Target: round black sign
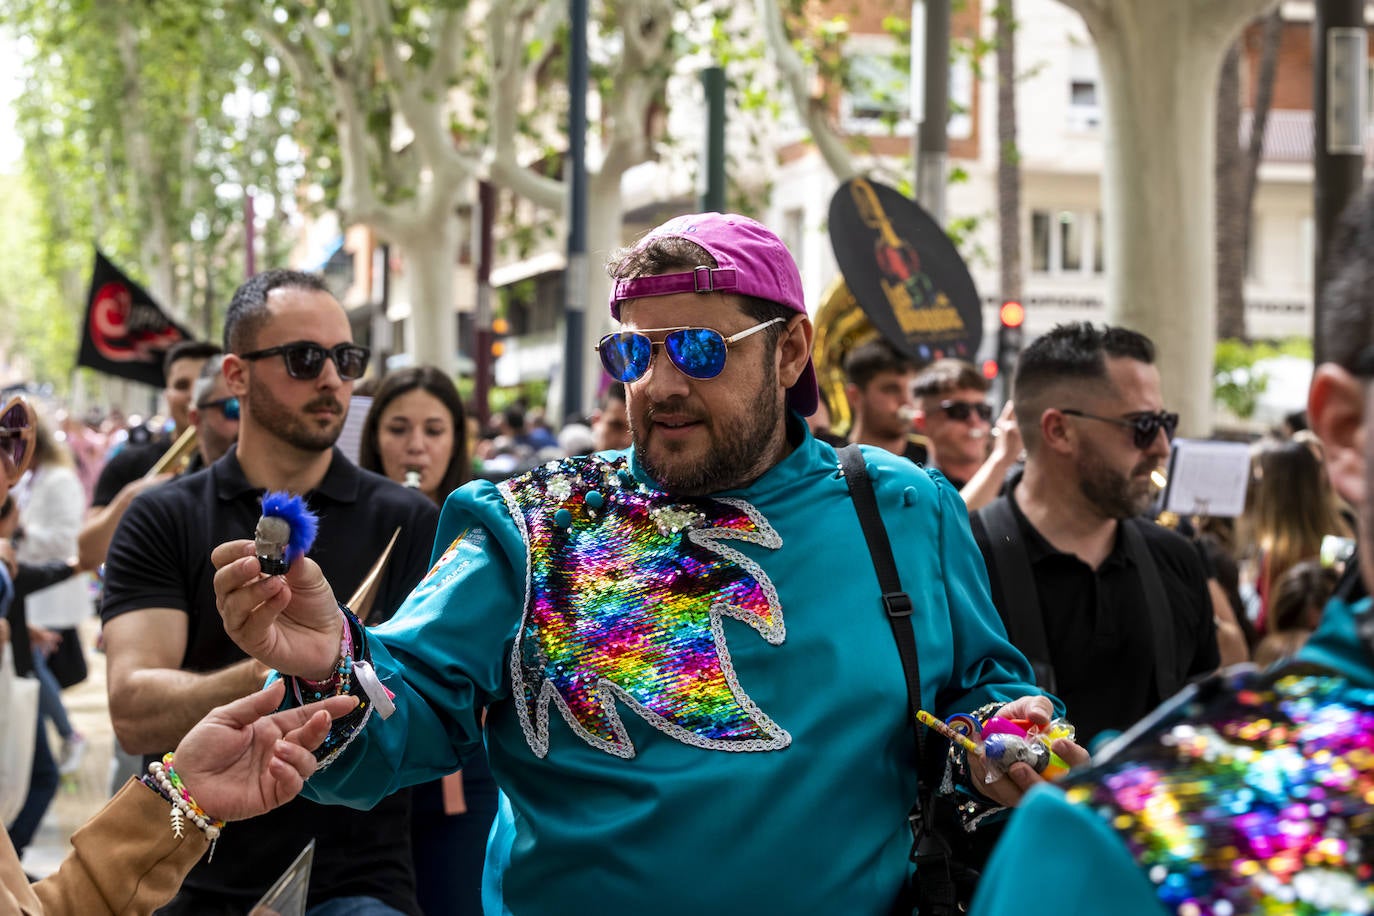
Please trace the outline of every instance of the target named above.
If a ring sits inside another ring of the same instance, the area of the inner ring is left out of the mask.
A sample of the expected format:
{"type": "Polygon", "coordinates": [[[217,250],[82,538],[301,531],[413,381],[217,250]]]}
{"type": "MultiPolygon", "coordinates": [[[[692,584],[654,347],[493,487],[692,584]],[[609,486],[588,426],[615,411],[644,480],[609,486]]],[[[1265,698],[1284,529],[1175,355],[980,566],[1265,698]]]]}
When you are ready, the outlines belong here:
{"type": "Polygon", "coordinates": [[[861,177],[844,181],[830,201],[829,232],[836,258],[846,283],[877,332],[920,364],[945,356],[973,360],[982,338],[982,305],[968,269],[951,240],[928,213],[894,189],[861,177]]]}

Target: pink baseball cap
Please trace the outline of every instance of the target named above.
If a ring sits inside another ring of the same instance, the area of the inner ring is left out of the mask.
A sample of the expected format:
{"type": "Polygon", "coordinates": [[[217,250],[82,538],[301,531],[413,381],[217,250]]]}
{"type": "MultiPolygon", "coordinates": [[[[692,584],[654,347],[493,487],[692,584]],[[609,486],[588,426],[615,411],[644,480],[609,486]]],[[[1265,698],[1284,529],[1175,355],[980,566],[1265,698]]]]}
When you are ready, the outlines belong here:
{"type": "MultiPolygon", "coordinates": [[[[615,280],[609,303],[612,317],[619,321],[622,303],[639,298],[687,292],[719,292],[749,296],[773,302],[807,315],[799,272],[792,255],[778,236],[760,223],[742,215],[711,212],[675,217],[649,232],[634,247],[639,250],[658,238],[676,237],[698,244],[716,260],[717,268],[702,266],[687,272],[615,280]]],[[[809,357],[802,373],[787,394],[787,404],[805,417],[817,410],[819,394],[813,362],[809,357]]]]}

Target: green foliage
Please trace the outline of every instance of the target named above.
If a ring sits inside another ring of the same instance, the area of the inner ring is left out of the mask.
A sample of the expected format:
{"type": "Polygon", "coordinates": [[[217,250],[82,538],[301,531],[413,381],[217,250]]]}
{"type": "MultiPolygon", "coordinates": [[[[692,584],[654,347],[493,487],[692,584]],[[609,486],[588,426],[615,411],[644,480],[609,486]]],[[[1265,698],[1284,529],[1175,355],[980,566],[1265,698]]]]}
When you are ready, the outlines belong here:
{"type": "Polygon", "coordinates": [[[78,340],[77,332],[84,306],[83,302],[63,295],[62,287],[44,270],[42,241],[29,228],[37,221],[39,207],[22,175],[0,176],[0,210],[7,216],[0,224],[0,330],[0,345],[9,356],[12,366],[20,360],[27,362],[31,381],[51,385],[59,396],[66,393],[76,355],[78,340]]]}
{"type": "Polygon", "coordinates": [[[17,37],[23,90],[15,105],[16,125],[24,144],[23,169],[35,206],[30,223],[44,280],[63,292],[65,307],[84,296],[94,243],[156,292],[156,276],[170,283],[170,300],[160,303],[197,329],[218,328],[216,298],[226,298],[244,276],[243,211],[245,190],[253,192],[259,214],[274,214],[259,227],[259,256],[275,261],[292,241],[283,230],[302,169],[277,163],[276,145],[291,134],[299,114],[289,102],[292,84],[279,70],[271,76],[263,50],[244,35],[246,15],[241,4],[167,0],[154,4],[92,0],[15,0],[0,11],[0,26],[17,37]]]}
{"type": "Polygon", "coordinates": [[[1214,357],[1214,397],[1238,418],[1246,419],[1254,414],[1259,398],[1267,390],[1269,378],[1263,371],[1254,369],[1257,362],[1281,356],[1294,356],[1311,360],[1313,353],[1310,339],[1295,338],[1277,342],[1247,342],[1235,339],[1217,340],[1214,357]]]}

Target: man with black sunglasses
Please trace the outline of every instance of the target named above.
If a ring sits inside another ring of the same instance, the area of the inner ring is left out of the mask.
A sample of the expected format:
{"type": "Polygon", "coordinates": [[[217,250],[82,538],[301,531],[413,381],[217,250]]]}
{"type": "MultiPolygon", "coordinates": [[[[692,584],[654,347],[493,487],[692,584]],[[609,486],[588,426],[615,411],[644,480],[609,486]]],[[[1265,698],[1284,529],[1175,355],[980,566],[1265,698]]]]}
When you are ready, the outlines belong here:
{"type": "MultiPolygon", "coordinates": [[[[375,566],[379,571],[371,619],[377,623],[389,617],[426,569],[438,512],[430,500],[377,474],[361,470],[336,447],[354,383],[366,370],[369,351],[354,343],[347,314],[318,275],[275,269],[253,277],[237,290],[226,313],[222,395],[210,390],[201,408],[209,413],[238,416],[238,443],[201,473],[187,475],[134,499],[111,544],[103,606],[111,718],[121,744],[154,758],[175,745],[189,727],[212,707],[261,688],[267,670],[228,640],[216,608],[209,554],[225,537],[253,535],[265,490],[301,494],[319,518],[319,531],[310,554],[345,596],[354,593],[375,566]],[[379,563],[394,533],[400,531],[387,561],[379,563]]],[[[418,915],[411,858],[409,791],[387,792],[370,812],[298,801],[225,835],[214,858],[196,866],[163,916],[245,913],[312,837],[316,840],[309,899],[311,909],[332,902],[359,916],[418,915]]]]}
{"type": "Polygon", "coordinates": [[[976,513],[973,529],[988,565],[994,600],[1012,640],[1036,667],[1038,683],[1062,697],[1073,712],[1080,739],[1090,742],[1102,732],[1125,729],[1194,676],[1216,669],[1220,660],[1206,571],[1196,549],[1182,536],[1140,518],[1156,495],[1152,475],[1166,462],[1178,416],[1164,410],[1153,344],[1145,336],[1123,328],[1074,323],[1056,326],[1019,355],[1013,389],[1017,420],[1026,453],[1025,470],[1004,495],[976,513]]]}
{"type": "Polygon", "coordinates": [[[1326,361],[1316,369],[1307,400],[1310,425],[1322,442],[1333,486],[1358,512],[1360,557],[1348,566],[1315,632],[1294,660],[1263,672],[1227,672],[1186,691],[1156,711],[1090,768],[1070,776],[1065,792],[1037,788],[1015,814],[981,883],[972,911],[975,916],[1098,916],[1163,916],[1168,913],[1369,913],[1374,894],[1374,758],[1369,751],[1374,705],[1374,613],[1369,592],[1374,576],[1369,534],[1374,521],[1374,466],[1367,439],[1374,408],[1374,202],[1369,189],[1346,213],[1330,247],[1318,331],[1326,361]],[[1070,894],[1027,894],[1027,873],[1045,888],[1073,888],[1070,894]]]}
{"type": "Polygon", "coordinates": [[[1009,401],[994,424],[993,406],[986,401],[990,383],[976,367],[964,360],[947,358],[934,361],[920,372],[912,386],[917,405],[916,427],[930,442],[930,464],[941,471],[959,490],[970,510],[982,508],[998,496],[1007,477],[1020,459],[1022,444],[1009,401]]]}
{"type": "Polygon", "coordinates": [[[163,366],[166,383],[163,393],[165,405],[175,428],[169,432],[156,435],[146,443],[126,445],[104,465],[97,480],[88,512],[78,537],[78,548],[82,565],[93,570],[104,562],[110,541],[124,512],[137,495],[171,477],[170,472],[153,477],[147,476],[168,449],[189,426],[193,387],[207,361],[222,351],[214,343],[186,340],[173,345],[165,354],[163,366]]]}
{"type": "MultiPolygon", "coordinates": [[[[440,777],[484,746],[504,799],[488,848],[484,907],[488,913],[653,912],[660,914],[842,913],[863,916],[891,913],[909,878],[917,737],[893,619],[913,624],[921,702],[941,717],[957,712],[1049,718],[1055,704],[1029,688],[1030,668],[999,632],[961,498],[948,483],[883,450],[861,449],[913,609],[893,599],[891,619],[836,449],[813,438],[803,419],[818,403],[810,326],[796,264],[777,234],[744,216],[701,214],[671,219],[613,261],[612,316],[623,324],[597,347],[605,371],[626,386],[631,449],[551,462],[508,481],[470,483],[448,498],[432,571],[388,626],[368,632],[336,602],[347,594],[307,558],[282,577],[262,578],[251,540],[216,547],[216,592],[226,628],[239,644],[310,693],[353,692],[368,699],[329,739],[339,756],[310,781],[312,798],[366,807],[394,787],[440,777]],[[748,842],[722,841],[734,825],[748,825],[748,842]]],[[[947,772],[968,821],[1017,800],[1036,773],[1019,763],[1008,776],[985,783],[979,760],[956,756],[947,772]]],[[[947,774],[945,750],[923,730],[924,759],[936,787],[947,774]]],[[[1087,757],[1072,741],[1055,747],[1070,762],[1087,757]]]]}
{"type": "Polygon", "coordinates": [[[218,355],[208,360],[193,388],[189,419],[197,431],[196,453],[186,467],[186,473],[192,473],[214,463],[237,441],[239,422],[239,400],[230,393],[222,372],[223,356],[218,355]]]}

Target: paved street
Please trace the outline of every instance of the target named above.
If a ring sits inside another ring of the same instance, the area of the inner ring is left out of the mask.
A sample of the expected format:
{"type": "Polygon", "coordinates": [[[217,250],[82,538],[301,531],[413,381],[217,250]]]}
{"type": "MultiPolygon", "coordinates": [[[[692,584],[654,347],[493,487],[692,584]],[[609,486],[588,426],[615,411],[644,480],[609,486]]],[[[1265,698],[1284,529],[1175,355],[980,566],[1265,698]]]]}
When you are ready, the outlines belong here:
{"type": "MultiPolygon", "coordinates": [[[[66,777],[35,841],[26,851],[23,861],[26,872],[38,878],[55,870],[67,853],[71,834],[107,800],[113,738],[107,707],[104,656],[93,651],[99,622],[92,617],[82,628],[83,644],[87,651],[89,675],[86,681],[64,692],[63,697],[75,728],[86,736],[90,744],[79,771],[66,777]]],[[[54,753],[61,746],[50,729],[54,753]]]]}

